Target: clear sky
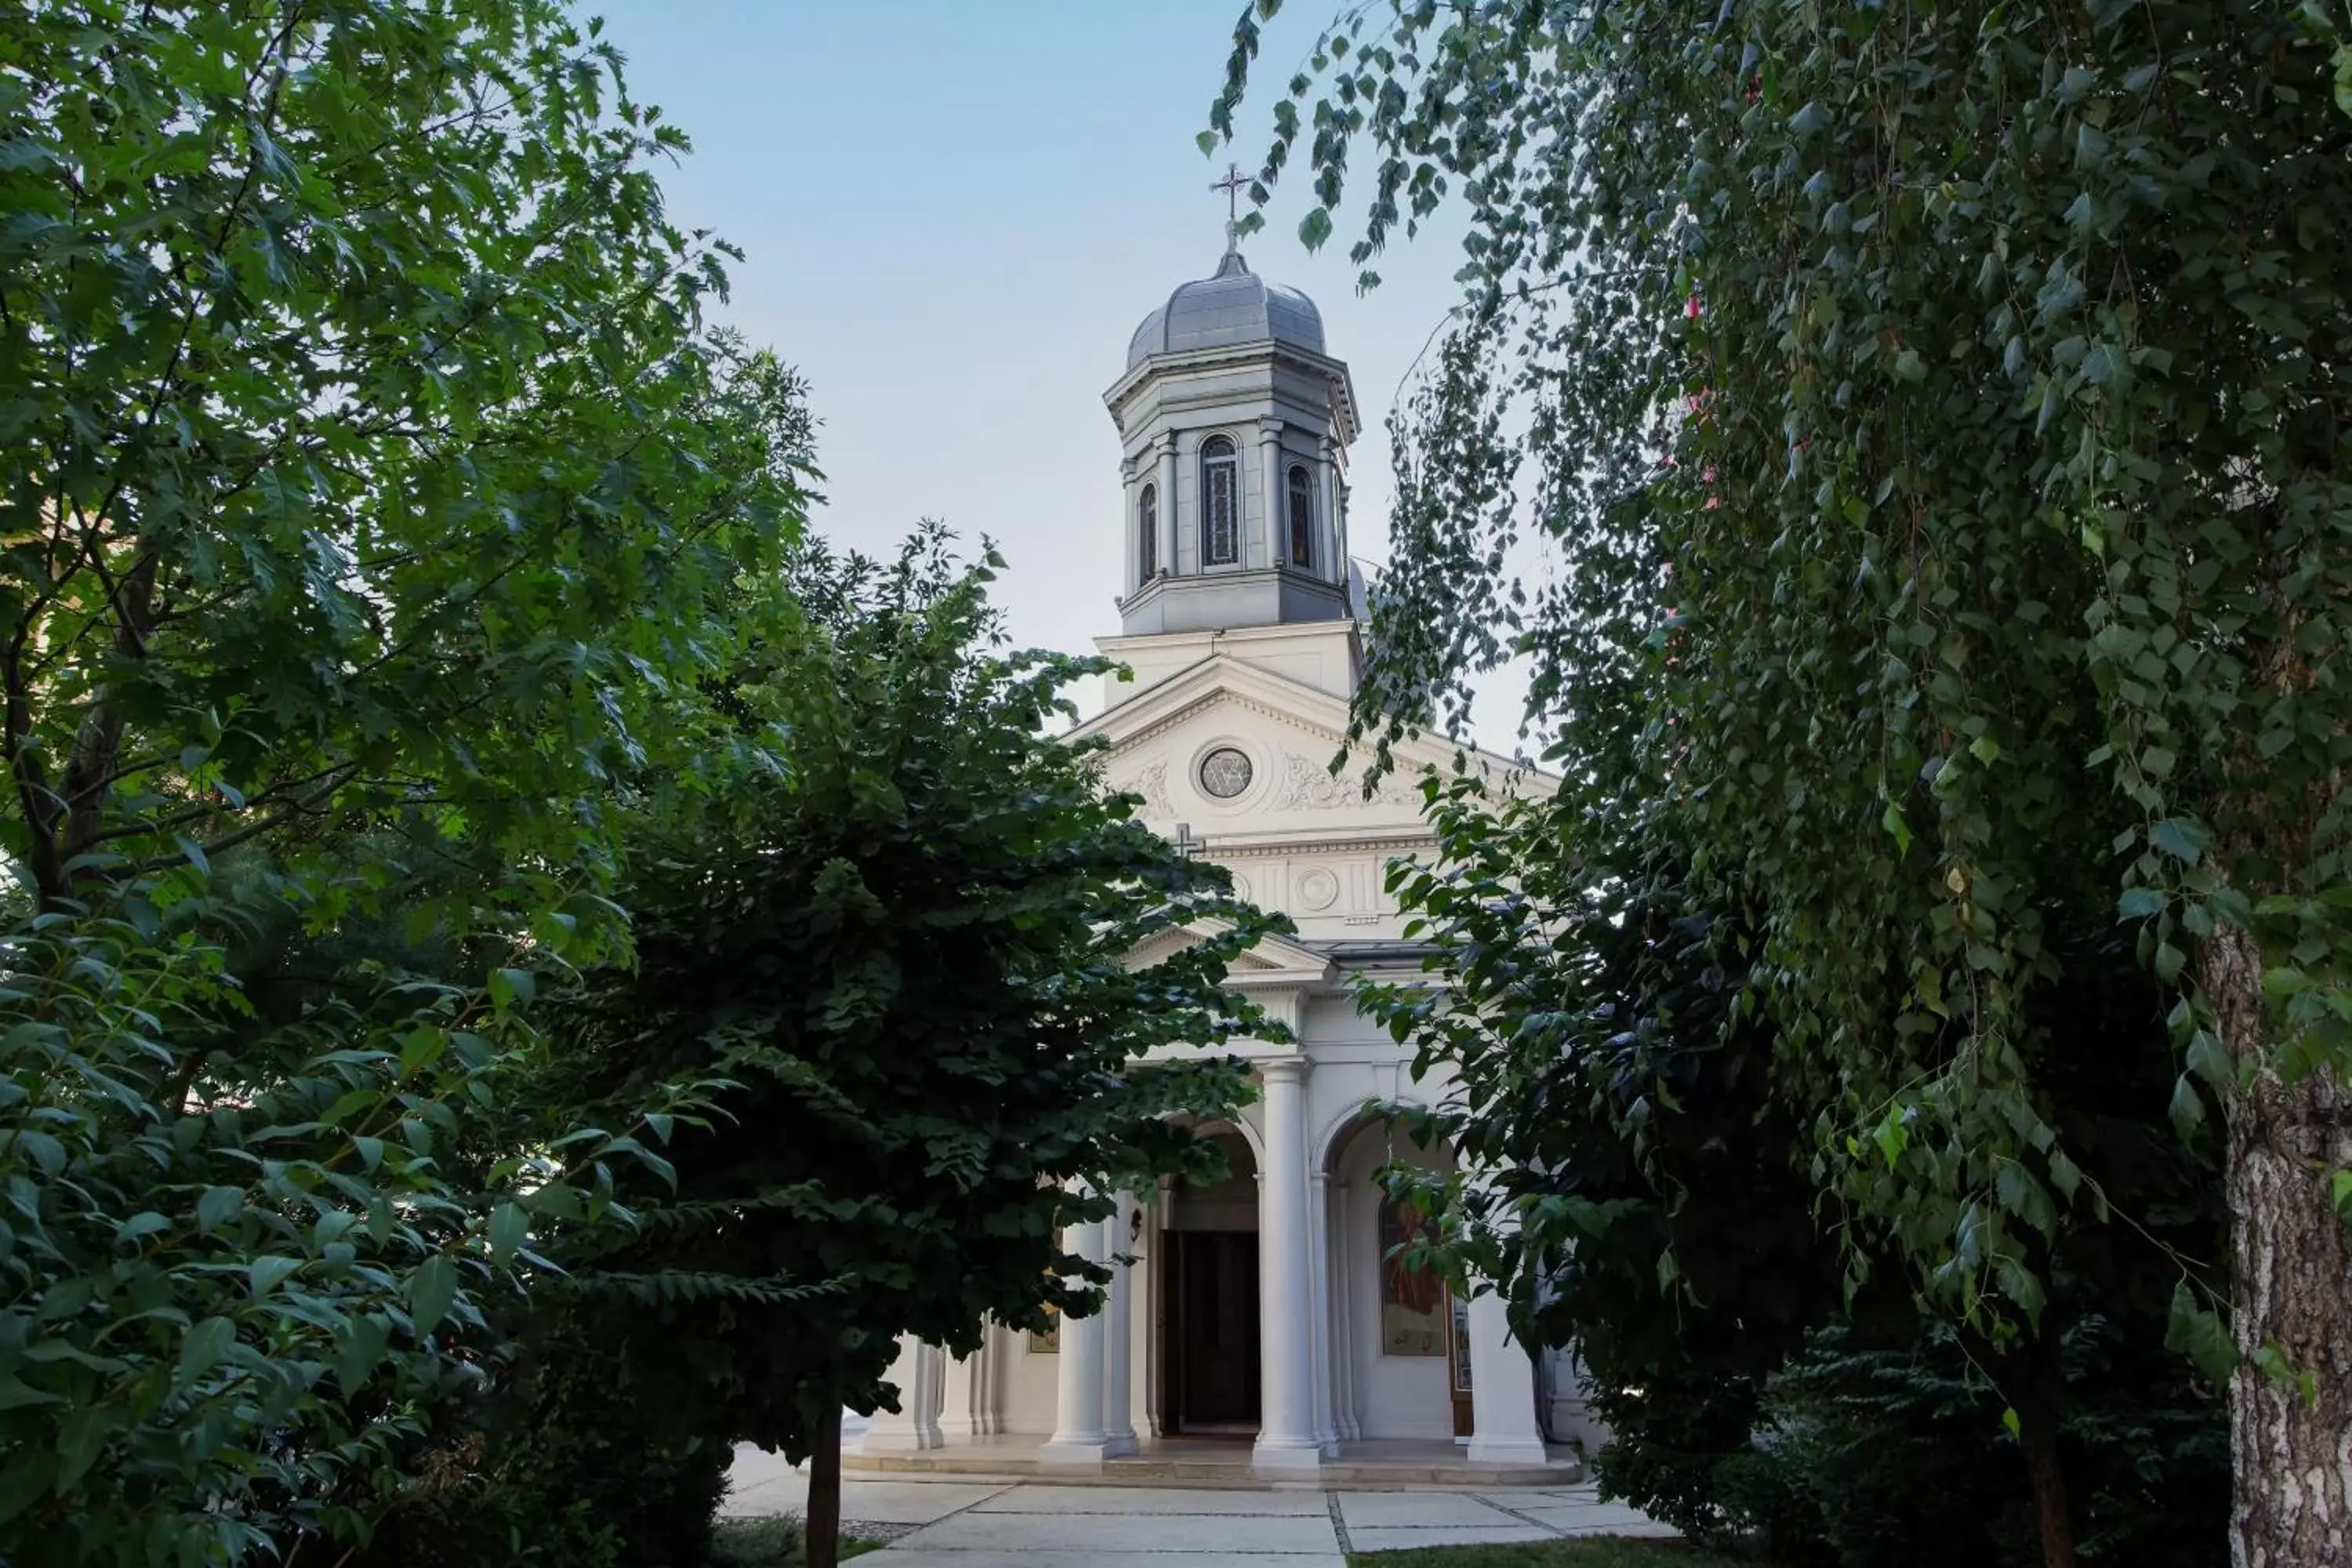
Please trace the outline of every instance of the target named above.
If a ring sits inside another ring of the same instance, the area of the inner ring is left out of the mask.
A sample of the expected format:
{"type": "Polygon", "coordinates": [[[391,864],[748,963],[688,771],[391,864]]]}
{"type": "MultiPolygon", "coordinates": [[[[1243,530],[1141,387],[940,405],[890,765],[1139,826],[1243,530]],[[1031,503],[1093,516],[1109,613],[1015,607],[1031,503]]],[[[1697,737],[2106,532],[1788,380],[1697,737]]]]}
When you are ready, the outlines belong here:
{"type": "MultiPolygon", "coordinates": [[[[725,319],[801,369],[811,382],[829,500],[818,525],[835,542],[882,552],[925,517],[941,518],[968,540],[993,538],[1010,562],[999,593],[1017,642],[1077,651],[1116,628],[1122,547],[1117,437],[1100,395],[1121,372],[1131,331],[1180,282],[1209,274],[1222,251],[1225,199],[1207,189],[1230,155],[1249,170],[1260,160],[1270,99],[1255,90],[1235,148],[1205,160],[1193,141],[1219,89],[1237,0],[583,0],[627,57],[632,89],[690,134],[696,152],[663,181],[677,221],[715,230],[745,249],[725,319]]],[[[1384,421],[1403,374],[1456,299],[1458,226],[1399,247],[1378,263],[1382,287],[1357,296],[1345,223],[1320,256],[1307,256],[1295,237],[1307,204],[1301,181],[1280,189],[1266,229],[1245,247],[1254,270],[1307,291],[1322,310],[1330,353],[1349,363],[1369,427],[1350,454],[1352,545],[1369,560],[1383,559],[1391,485],[1384,421]]],[[[1302,63],[1338,0],[1295,0],[1264,39],[1263,79],[1279,85],[1302,63]]],[[[1516,712],[1482,713],[1482,729],[1508,734],[1516,712]]]]}

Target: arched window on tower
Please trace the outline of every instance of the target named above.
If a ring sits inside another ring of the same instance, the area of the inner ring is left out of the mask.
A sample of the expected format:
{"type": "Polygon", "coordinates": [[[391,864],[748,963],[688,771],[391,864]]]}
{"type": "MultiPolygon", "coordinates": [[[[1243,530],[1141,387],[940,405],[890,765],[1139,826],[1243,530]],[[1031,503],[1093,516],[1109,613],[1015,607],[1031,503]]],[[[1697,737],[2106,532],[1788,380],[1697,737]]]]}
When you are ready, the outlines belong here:
{"type": "Polygon", "coordinates": [[[1203,442],[1201,449],[1202,479],[1202,538],[1203,560],[1206,564],[1231,564],[1237,561],[1240,527],[1239,473],[1235,445],[1224,436],[1215,436],[1203,442]]]}
{"type": "Polygon", "coordinates": [[[1160,574],[1158,557],[1158,514],[1156,486],[1147,483],[1140,490],[1138,516],[1139,584],[1147,584],[1160,574]]]}
{"type": "Polygon", "coordinates": [[[1305,465],[1293,465],[1287,471],[1286,496],[1290,562],[1305,571],[1313,568],[1313,493],[1310,474],[1305,465]]]}

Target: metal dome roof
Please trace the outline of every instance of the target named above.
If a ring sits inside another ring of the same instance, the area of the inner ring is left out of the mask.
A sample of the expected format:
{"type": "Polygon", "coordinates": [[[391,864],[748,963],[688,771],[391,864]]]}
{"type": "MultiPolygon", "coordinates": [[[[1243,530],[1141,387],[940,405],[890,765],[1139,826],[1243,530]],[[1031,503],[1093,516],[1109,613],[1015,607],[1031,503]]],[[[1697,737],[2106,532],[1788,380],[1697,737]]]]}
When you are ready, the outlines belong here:
{"type": "Polygon", "coordinates": [[[1249,270],[1238,250],[1228,250],[1213,277],[1180,285],[1163,306],[1144,318],[1131,339],[1127,362],[1129,370],[1156,354],[1268,341],[1297,346],[1319,355],[1326,352],[1320,313],[1310,299],[1295,289],[1269,284],[1249,270]]]}

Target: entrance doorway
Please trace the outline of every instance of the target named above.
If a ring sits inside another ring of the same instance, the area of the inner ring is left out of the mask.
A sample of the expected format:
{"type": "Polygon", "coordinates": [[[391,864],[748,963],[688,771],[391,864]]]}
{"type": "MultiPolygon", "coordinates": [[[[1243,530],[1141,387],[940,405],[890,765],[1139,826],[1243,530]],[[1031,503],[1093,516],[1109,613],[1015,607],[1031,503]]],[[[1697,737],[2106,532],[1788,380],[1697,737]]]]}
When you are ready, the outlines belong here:
{"type": "Polygon", "coordinates": [[[1260,1345],[1257,1237],[1253,1232],[1180,1231],[1171,1235],[1171,1373],[1170,1389],[1173,1429],[1181,1433],[1255,1433],[1260,1419],[1260,1345]]]}
{"type": "Polygon", "coordinates": [[[1234,1132],[1213,1135],[1225,1154],[1228,1173],[1223,1181],[1206,1186],[1178,1186],[1172,1191],[1161,1253],[1160,1310],[1162,1353],[1160,1382],[1162,1429],[1172,1434],[1247,1436],[1258,1429],[1261,1409],[1261,1341],[1256,1178],[1249,1146],[1234,1132]]]}

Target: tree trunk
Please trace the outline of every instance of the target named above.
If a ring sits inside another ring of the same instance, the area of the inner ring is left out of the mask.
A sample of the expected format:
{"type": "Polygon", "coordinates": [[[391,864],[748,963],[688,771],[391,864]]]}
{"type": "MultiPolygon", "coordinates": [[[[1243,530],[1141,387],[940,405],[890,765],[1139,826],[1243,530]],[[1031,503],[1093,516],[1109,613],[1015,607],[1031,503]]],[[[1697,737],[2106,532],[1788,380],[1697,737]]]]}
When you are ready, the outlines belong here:
{"type": "Polygon", "coordinates": [[[2018,1438],[2027,1466],[2042,1568],[2075,1568],[2077,1557],[2070,1500],[2057,1440],[2065,1390],[2058,1360],[2059,1330],[2053,1319],[2046,1319],[2033,1338],[2019,1350],[1991,1363],[1999,1368],[1994,1382],[2018,1417],[2018,1438]]]}
{"type": "Polygon", "coordinates": [[[2231,1544],[2234,1568],[2304,1568],[2352,1562],[2352,1247],[2332,1202],[2331,1172],[2352,1167],[2352,1097],[2325,1067],[2289,1085],[2271,1069],[2261,954],[2251,934],[2224,926],[2200,947],[2200,980],[2244,1085],[2229,1097],[2226,1193],[2232,1221],[2232,1320],[2241,1363],[2230,1388],[2234,1489],[2231,1544]],[[2296,1375],[2282,1380],[2255,1366],[2252,1357],[2263,1346],[2274,1346],[2296,1375]]]}
{"type": "Polygon", "coordinates": [[[837,1404],[816,1424],[809,1470],[809,1489],[804,1518],[804,1558],[807,1568],[837,1568],[840,1521],[841,1452],[841,1413],[837,1404]]]}

